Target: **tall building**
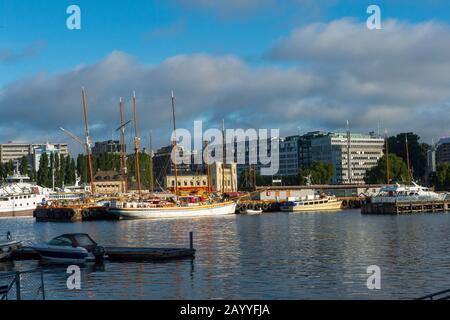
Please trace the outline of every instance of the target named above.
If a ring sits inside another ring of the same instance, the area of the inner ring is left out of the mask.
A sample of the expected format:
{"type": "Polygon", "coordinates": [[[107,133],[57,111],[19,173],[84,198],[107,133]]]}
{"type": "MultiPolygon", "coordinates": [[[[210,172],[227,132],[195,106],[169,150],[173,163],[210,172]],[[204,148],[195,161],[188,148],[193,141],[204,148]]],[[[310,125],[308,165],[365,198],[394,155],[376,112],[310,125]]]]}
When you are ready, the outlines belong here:
{"type": "Polygon", "coordinates": [[[372,135],[360,134],[350,134],[350,144],[346,133],[329,133],[328,135],[312,139],[311,144],[311,157],[312,161],[320,161],[333,164],[334,168],[334,173],[332,180],[332,184],[364,184],[364,177],[367,170],[375,166],[380,158],[383,156],[384,148],[384,139],[372,135]],[[350,166],[348,166],[348,145],[350,145],[350,166]]]}
{"type": "Polygon", "coordinates": [[[441,138],[438,143],[436,149],[436,161],[437,163],[450,162],[450,137],[445,137],[447,138],[441,138]]]}
{"type": "Polygon", "coordinates": [[[15,161],[19,160],[24,156],[28,157],[31,165],[36,171],[39,165],[40,154],[46,150],[56,152],[61,155],[66,156],[69,154],[68,145],[66,144],[53,144],[49,143],[43,144],[35,144],[13,143],[9,143],[5,144],[0,144],[0,163],[7,163],[10,161],[15,161]]]}
{"type": "Polygon", "coordinates": [[[290,176],[297,175],[300,170],[307,168],[311,165],[312,160],[311,155],[311,141],[316,138],[324,136],[328,134],[327,132],[319,131],[311,132],[302,135],[291,136],[280,139],[279,154],[279,168],[280,166],[279,175],[282,176],[290,176]]]}
{"type": "MultiPolygon", "coordinates": [[[[113,140],[109,140],[107,141],[95,142],[93,149],[92,147],[92,152],[93,154],[114,153],[121,153],[122,151],[122,147],[119,141],[113,140]]],[[[126,147],[124,144],[123,149],[123,151],[126,152],[126,147]]]]}

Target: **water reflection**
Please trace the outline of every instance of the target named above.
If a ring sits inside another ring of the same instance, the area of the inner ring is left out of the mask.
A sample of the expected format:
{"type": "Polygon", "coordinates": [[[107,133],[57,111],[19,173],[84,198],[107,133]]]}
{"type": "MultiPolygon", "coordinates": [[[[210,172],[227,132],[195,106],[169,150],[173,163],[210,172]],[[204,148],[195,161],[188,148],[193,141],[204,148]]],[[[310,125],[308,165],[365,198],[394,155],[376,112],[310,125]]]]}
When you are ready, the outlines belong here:
{"type": "MultiPolygon", "coordinates": [[[[447,251],[450,244],[450,214],[438,214],[402,216],[363,216],[355,210],[336,213],[294,214],[282,213],[264,214],[260,216],[232,216],[228,217],[151,221],[90,222],[69,224],[35,223],[33,219],[0,219],[0,236],[10,229],[15,238],[36,242],[42,242],[66,232],[87,232],[101,245],[112,246],[189,247],[189,231],[194,231],[194,243],[197,250],[197,258],[163,263],[106,263],[104,269],[82,268],[82,291],[69,291],[66,286],[67,275],[64,269],[45,268],[47,296],[52,299],[209,299],[213,298],[244,299],[300,299],[315,298],[322,299],[339,298],[343,299],[412,298],[450,287],[450,257],[447,251]],[[369,265],[379,265],[382,271],[382,291],[369,291],[366,286],[367,275],[366,270],[369,265]]],[[[31,269],[40,266],[36,261],[0,263],[0,272],[31,269]]]]}

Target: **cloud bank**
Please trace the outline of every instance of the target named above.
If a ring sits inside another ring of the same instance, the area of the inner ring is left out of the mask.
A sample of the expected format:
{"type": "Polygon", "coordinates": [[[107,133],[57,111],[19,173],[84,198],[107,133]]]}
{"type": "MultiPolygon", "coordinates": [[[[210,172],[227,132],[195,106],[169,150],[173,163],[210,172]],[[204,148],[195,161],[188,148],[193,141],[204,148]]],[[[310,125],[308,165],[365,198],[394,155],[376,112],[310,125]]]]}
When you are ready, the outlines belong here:
{"type": "Polygon", "coordinates": [[[305,130],[338,130],[345,127],[346,119],[350,120],[352,129],[359,132],[388,128],[389,132],[417,131],[426,141],[449,134],[450,34],[449,26],[432,22],[417,24],[410,24],[392,20],[385,23],[382,30],[368,31],[364,23],[343,19],[324,24],[313,24],[293,30],[290,35],[276,42],[264,56],[271,61],[264,67],[252,67],[239,57],[232,55],[217,56],[206,54],[178,55],[167,59],[156,65],[146,65],[124,52],[116,51],[94,64],[80,66],[55,75],[41,74],[9,84],[0,89],[0,141],[16,140],[33,141],[44,139],[70,141],[57,129],[61,126],[79,135],[83,136],[83,121],[80,88],[85,85],[88,95],[88,108],[93,140],[110,138],[119,121],[118,101],[120,96],[126,99],[127,118],[131,118],[131,93],[136,90],[138,98],[139,126],[142,137],[152,131],[155,145],[169,144],[171,123],[170,90],[174,89],[177,99],[177,117],[180,127],[191,128],[193,120],[203,119],[207,126],[220,127],[221,119],[225,117],[228,128],[280,128],[282,134],[297,133],[298,126],[305,130]]]}

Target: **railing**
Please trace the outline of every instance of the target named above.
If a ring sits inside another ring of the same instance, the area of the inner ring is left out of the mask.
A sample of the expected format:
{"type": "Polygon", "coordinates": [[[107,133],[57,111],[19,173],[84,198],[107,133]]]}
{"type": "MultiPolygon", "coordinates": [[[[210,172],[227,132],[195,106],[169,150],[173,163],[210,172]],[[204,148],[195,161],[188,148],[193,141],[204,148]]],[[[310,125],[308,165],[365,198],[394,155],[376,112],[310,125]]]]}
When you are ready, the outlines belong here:
{"type": "Polygon", "coordinates": [[[428,295],[419,298],[416,300],[450,300],[450,289],[446,289],[448,290],[445,290],[428,295]]]}
{"type": "Polygon", "coordinates": [[[45,293],[43,273],[42,269],[37,269],[35,270],[19,272],[1,273],[0,276],[0,300],[45,300],[45,293]]]}

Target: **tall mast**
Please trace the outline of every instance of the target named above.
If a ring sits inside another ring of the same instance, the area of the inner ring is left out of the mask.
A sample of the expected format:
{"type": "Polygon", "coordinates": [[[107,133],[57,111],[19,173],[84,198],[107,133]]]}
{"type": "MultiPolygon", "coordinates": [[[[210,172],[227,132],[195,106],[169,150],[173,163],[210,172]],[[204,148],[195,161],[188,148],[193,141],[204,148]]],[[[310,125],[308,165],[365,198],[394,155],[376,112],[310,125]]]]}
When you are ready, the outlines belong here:
{"type": "Polygon", "coordinates": [[[223,118],[222,123],[222,128],[223,146],[222,151],[223,155],[222,168],[222,193],[225,193],[226,190],[225,185],[225,166],[226,158],[225,151],[226,153],[225,140],[225,123],[223,118]]]}
{"type": "Polygon", "coordinates": [[[86,146],[87,152],[90,181],[91,193],[95,193],[94,185],[93,180],[92,163],[91,158],[91,154],[90,145],[91,147],[89,129],[87,112],[86,101],[86,96],[84,87],[82,87],[83,111],[84,109],[85,126],[86,146]]]}
{"type": "Polygon", "coordinates": [[[408,185],[412,184],[411,183],[411,170],[409,156],[409,149],[408,142],[407,133],[405,133],[405,137],[406,151],[407,164],[408,176],[408,185]]]}
{"type": "Polygon", "coordinates": [[[175,193],[178,197],[178,171],[176,158],[178,153],[177,149],[177,145],[176,126],[176,122],[175,103],[175,98],[173,90],[171,93],[172,110],[173,122],[173,148],[175,151],[175,161],[174,165],[175,181],[175,193]]]}
{"type": "Polygon", "coordinates": [[[121,144],[120,157],[120,169],[124,185],[124,192],[127,192],[127,176],[126,178],[127,172],[125,148],[125,128],[124,124],[123,107],[122,98],[120,98],[120,117],[121,135],[120,146],[121,144]]]}
{"type": "Polygon", "coordinates": [[[211,176],[209,160],[209,156],[208,141],[205,141],[205,146],[206,158],[205,162],[206,162],[207,169],[207,173],[208,193],[210,194],[212,190],[211,185],[211,176]]]}
{"type": "Polygon", "coordinates": [[[387,130],[385,130],[385,140],[386,158],[386,174],[387,184],[391,183],[390,182],[390,174],[389,169],[390,171],[389,160],[389,154],[388,141],[387,130]]]}
{"type": "Polygon", "coordinates": [[[152,132],[150,132],[149,137],[149,144],[150,168],[150,191],[153,196],[154,190],[154,179],[153,164],[153,160],[152,141],[152,132]]]}
{"type": "Polygon", "coordinates": [[[351,184],[352,182],[351,163],[351,149],[350,151],[351,145],[351,137],[349,125],[349,121],[347,119],[347,161],[348,183],[351,184]]]}
{"type": "Polygon", "coordinates": [[[135,158],[136,174],[138,186],[138,189],[139,197],[141,197],[141,184],[140,175],[139,154],[139,148],[138,127],[137,123],[136,102],[136,95],[134,90],[133,93],[133,106],[134,120],[135,136],[134,140],[135,148],[135,158]]]}

